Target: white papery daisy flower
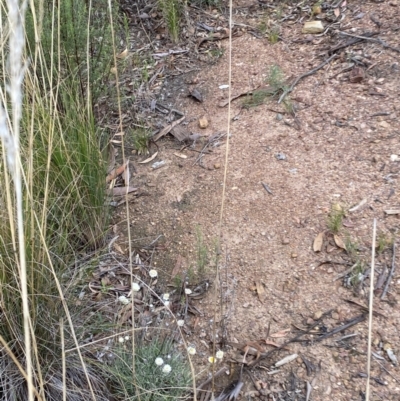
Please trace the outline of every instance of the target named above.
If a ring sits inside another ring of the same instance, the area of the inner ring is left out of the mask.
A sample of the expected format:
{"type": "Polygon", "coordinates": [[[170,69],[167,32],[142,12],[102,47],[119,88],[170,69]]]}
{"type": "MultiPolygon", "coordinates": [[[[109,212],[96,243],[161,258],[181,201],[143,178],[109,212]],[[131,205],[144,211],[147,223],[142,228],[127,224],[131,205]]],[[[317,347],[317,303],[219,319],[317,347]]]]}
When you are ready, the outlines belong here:
{"type": "Polygon", "coordinates": [[[141,288],[139,284],[137,283],[132,283],[132,291],[136,292],[140,291],[140,287],[141,288]]]}
{"type": "Polygon", "coordinates": [[[152,269],[149,271],[149,276],[152,278],[156,278],[158,276],[158,272],[156,270],[152,269]]]}
{"type": "Polygon", "coordinates": [[[164,293],[162,297],[164,301],[168,301],[170,297],[170,294],[168,293],[164,293]]]}
{"type": "Polygon", "coordinates": [[[123,337],[119,337],[118,339],[119,343],[123,343],[124,342],[124,338],[123,337]]]}
{"type": "Polygon", "coordinates": [[[216,359],[212,356],[211,355],[208,359],[209,363],[215,363],[216,359]]]}
{"type": "Polygon", "coordinates": [[[189,295],[190,294],[192,293],[192,290],[188,288],[185,288],[185,294],[189,295]]]}
{"type": "Polygon", "coordinates": [[[161,357],[157,357],[155,360],[155,364],[158,366],[162,366],[164,363],[163,359],[161,357]]]}
{"type": "Polygon", "coordinates": [[[171,372],[172,369],[170,365],[166,364],[167,365],[164,365],[162,369],[163,373],[167,374],[171,372]]]}
{"type": "Polygon", "coordinates": [[[164,301],[164,304],[167,308],[170,304],[170,302],[168,301],[164,301]]]}
{"type": "Polygon", "coordinates": [[[130,337],[131,336],[125,336],[125,341],[129,341],[130,337]]]}
{"type": "Polygon", "coordinates": [[[118,301],[124,305],[126,305],[130,303],[130,300],[124,295],[120,296],[119,296],[118,300],[120,300],[118,301]]]}
{"type": "Polygon", "coordinates": [[[190,345],[187,349],[187,350],[190,356],[191,355],[195,355],[196,353],[196,351],[195,347],[191,346],[190,345]]]}
{"type": "Polygon", "coordinates": [[[224,353],[224,352],[220,350],[216,352],[216,358],[219,359],[223,359],[224,353]]]}
{"type": "Polygon", "coordinates": [[[184,320],[178,320],[177,323],[177,325],[181,327],[184,326],[185,323],[184,320]]]}

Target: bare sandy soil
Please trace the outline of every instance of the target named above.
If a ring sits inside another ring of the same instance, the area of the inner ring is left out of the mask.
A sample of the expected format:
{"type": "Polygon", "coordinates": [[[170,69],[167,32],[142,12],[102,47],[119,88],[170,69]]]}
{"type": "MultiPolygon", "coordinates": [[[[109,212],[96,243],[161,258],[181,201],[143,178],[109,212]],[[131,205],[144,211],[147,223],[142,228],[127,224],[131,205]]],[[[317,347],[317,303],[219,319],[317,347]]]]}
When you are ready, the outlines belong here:
{"type": "MultiPolygon", "coordinates": [[[[338,401],[363,400],[366,385],[368,322],[365,314],[368,309],[373,219],[377,220],[377,240],[381,244],[375,260],[375,287],[371,373],[371,400],[400,400],[400,371],[389,350],[399,358],[400,314],[400,276],[396,267],[384,299],[380,299],[392,265],[393,251],[399,235],[400,107],[400,52],[382,45],[399,46],[400,2],[347,1],[338,6],[341,22],[322,34],[310,35],[301,32],[306,16],[300,12],[294,18],[279,22],[280,40],[272,45],[265,34],[253,36],[246,27],[259,27],[273,18],[272,9],[245,2],[235,4],[234,21],[238,24],[232,45],[232,81],[228,82],[228,39],[218,41],[219,59],[215,62],[198,64],[195,71],[165,79],[157,100],[167,107],[180,110],[186,116],[180,132],[186,135],[201,134],[200,138],[182,143],[169,134],[157,141],[158,155],[151,163],[137,164],[148,156],[129,156],[136,170],[131,182],[139,188],[139,196],[133,195],[130,202],[130,217],[134,247],[159,274],[157,293],[171,292],[177,276],[187,277],[187,288],[194,289],[201,279],[207,278],[212,283],[204,297],[190,301],[199,311],[185,315],[186,342],[196,345],[195,367],[203,379],[212,352],[213,322],[217,321],[217,348],[225,352],[224,360],[216,367],[226,366],[226,372],[216,380],[219,386],[237,380],[244,356],[246,365],[275,347],[268,342],[280,345],[302,333],[299,339],[242,371],[243,388],[238,399],[338,401]],[[288,105],[278,104],[279,95],[255,107],[242,108],[255,97],[242,97],[232,102],[226,188],[221,238],[218,242],[227,139],[228,108],[219,106],[228,97],[228,90],[220,85],[231,85],[233,95],[266,85],[272,66],[278,66],[285,77],[293,79],[318,66],[332,54],[338,55],[315,73],[301,80],[288,96],[288,105]],[[354,37],[339,35],[337,29],[356,36],[379,31],[374,40],[364,40],[336,51],[332,49],[354,37]],[[205,271],[197,271],[199,232],[210,255],[205,271]],[[345,214],[335,239],[329,228],[332,214],[345,214]],[[324,339],[319,337],[359,317],[361,321],[324,339]],[[273,364],[291,354],[297,354],[294,360],[278,368],[273,364]],[[313,250],[318,233],[325,233],[320,252],[313,250]],[[187,94],[195,88],[203,95],[202,104],[187,94]],[[201,130],[198,119],[206,116],[209,126],[201,130]],[[153,169],[152,163],[165,160],[164,167],[153,169]],[[150,251],[143,248],[162,235],[150,251]],[[307,399],[307,381],[311,394],[307,399]],[[204,146],[206,152],[197,160],[204,146]],[[220,272],[216,277],[216,262],[220,272]]],[[[118,236],[116,251],[127,252],[125,212],[118,209],[113,230],[118,236]]],[[[211,9],[198,17],[222,27],[227,27],[226,14],[211,9]]],[[[325,15],[335,15],[335,8],[324,10],[325,15]]],[[[282,18],[296,10],[284,8],[282,18]]],[[[154,144],[150,148],[151,155],[157,150],[154,144]]]]}

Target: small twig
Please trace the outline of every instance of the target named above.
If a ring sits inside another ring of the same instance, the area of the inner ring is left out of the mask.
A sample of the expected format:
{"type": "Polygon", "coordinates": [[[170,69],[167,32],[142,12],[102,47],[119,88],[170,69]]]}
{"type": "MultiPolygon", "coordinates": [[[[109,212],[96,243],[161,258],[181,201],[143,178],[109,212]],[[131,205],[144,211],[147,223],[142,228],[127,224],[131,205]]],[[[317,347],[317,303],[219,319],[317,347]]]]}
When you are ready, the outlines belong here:
{"type": "Polygon", "coordinates": [[[376,38],[367,37],[356,35],[341,31],[338,31],[339,33],[343,35],[352,37],[377,43],[384,47],[394,51],[398,53],[400,53],[400,49],[389,45],[381,39],[379,38],[374,39],[376,38]]]}
{"type": "Polygon", "coordinates": [[[396,246],[394,241],[393,246],[393,251],[392,264],[391,269],[389,274],[383,291],[380,298],[383,299],[385,296],[388,290],[395,268],[395,258],[396,246]]]}
{"type": "Polygon", "coordinates": [[[370,389],[370,384],[371,362],[371,356],[372,334],[373,312],[374,281],[375,259],[376,232],[376,219],[375,217],[373,224],[372,254],[371,259],[371,270],[370,281],[369,304],[369,313],[368,336],[367,361],[367,381],[366,386],[365,401],[369,401],[370,389]]]}
{"type": "Polygon", "coordinates": [[[294,88],[299,82],[301,80],[315,73],[339,55],[333,54],[327,59],[315,68],[301,75],[294,81],[290,87],[283,92],[278,101],[278,104],[282,102],[287,95],[292,92],[294,88]]]}
{"type": "Polygon", "coordinates": [[[267,184],[266,184],[262,182],[262,184],[264,188],[269,194],[273,195],[273,193],[267,184]]]}
{"type": "Polygon", "coordinates": [[[366,315],[363,313],[350,321],[347,323],[338,327],[331,331],[319,337],[314,341],[317,342],[330,337],[355,325],[365,320],[366,315]]]}

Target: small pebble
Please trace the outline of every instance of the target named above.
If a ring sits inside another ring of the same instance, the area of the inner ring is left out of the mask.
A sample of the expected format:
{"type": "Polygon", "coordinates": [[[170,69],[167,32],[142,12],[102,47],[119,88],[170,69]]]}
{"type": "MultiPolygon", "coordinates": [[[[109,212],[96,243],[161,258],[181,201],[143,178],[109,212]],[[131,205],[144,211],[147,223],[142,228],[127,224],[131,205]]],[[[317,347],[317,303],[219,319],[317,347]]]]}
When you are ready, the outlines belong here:
{"type": "Polygon", "coordinates": [[[287,238],[283,238],[282,243],[283,244],[285,245],[289,244],[289,239],[287,238]]]}
{"type": "Polygon", "coordinates": [[[220,169],[221,165],[220,163],[215,163],[214,166],[215,169],[220,169]]]}
{"type": "Polygon", "coordinates": [[[315,312],[313,316],[314,321],[315,320],[319,320],[322,316],[323,312],[322,314],[322,311],[318,310],[320,311],[315,312]]]}

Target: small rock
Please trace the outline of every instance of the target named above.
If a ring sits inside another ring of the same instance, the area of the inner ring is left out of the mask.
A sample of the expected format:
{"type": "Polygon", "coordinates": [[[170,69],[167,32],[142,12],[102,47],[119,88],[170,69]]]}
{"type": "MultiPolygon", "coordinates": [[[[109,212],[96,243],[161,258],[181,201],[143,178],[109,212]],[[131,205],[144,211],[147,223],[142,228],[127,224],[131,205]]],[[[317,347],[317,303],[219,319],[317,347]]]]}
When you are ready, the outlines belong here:
{"type": "Polygon", "coordinates": [[[378,84],[382,84],[383,83],[385,79],[384,78],[380,78],[376,80],[377,85],[378,84]]]}
{"type": "Polygon", "coordinates": [[[395,162],[400,161],[400,157],[397,155],[393,154],[390,156],[390,160],[393,162],[395,162]]]}
{"type": "Polygon", "coordinates": [[[221,164],[219,163],[215,163],[214,166],[215,169],[219,169],[221,166],[221,164]]]}
{"type": "Polygon", "coordinates": [[[306,322],[307,325],[312,325],[316,322],[311,318],[308,318],[306,322]]]}
{"type": "Polygon", "coordinates": [[[313,320],[319,320],[322,316],[323,312],[322,314],[322,311],[318,310],[320,311],[316,311],[313,316],[313,320]]]}
{"type": "Polygon", "coordinates": [[[209,124],[208,119],[204,116],[202,116],[199,120],[199,126],[202,130],[203,129],[207,128],[209,124]]]}
{"type": "Polygon", "coordinates": [[[281,121],[283,118],[282,114],[278,113],[276,116],[276,120],[279,121],[281,121]]]}
{"type": "Polygon", "coordinates": [[[306,23],[305,21],[302,31],[302,33],[307,34],[314,34],[321,33],[324,31],[324,27],[321,21],[307,21],[306,23]]]}
{"type": "Polygon", "coordinates": [[[291,254],[291,258],[295,259],[295,257],[296,259],[298,255],[296,254],[298,253],[293,252],[291,254]]]}
{"type": "Polygon", "coordinates": [[[250,305],[250,303],[244,303],[243,306],[243,308],[248,308],[250,305]]]}
{"type": "Polygon", "coordinates": [[[282,240],[282,244],[285,245],[289,244],[289,239],[287,238],[283,238],[282,240]]]}
{"type": "Polygon", "coordinates": [[[332,137],[330,137],[330,139],[329,137],[327,141],[330,142],[330,143],[335,141],[336,140],[332,137]]]}
{"type": "Polygon", "coordinates": [[[387,343],[386,342],[383,346],[383,348],[385,351],[389,349],[393,349],[392,348],[391,344],[387,343]]]}
{"type": "Polygon", "coordinates": [[[333,312],[335,313],[332,313],[332,318],[335,320],[339,320],[340,317],[338,313],[337,312],[333,312]]]}
{"type": "Polygon", "coordinates": [[[390,128],[390,124],[386,121],[382,121],[379,123],[379,127],[380,126],[383,128],[390,128]]]}
{"type": "Polygon", "coordinates": [[[395,0],[391,1],[390,0],[389,5],[393,7],[397,7],[398,5],[397,1],[393,1],[395,0]]]}

